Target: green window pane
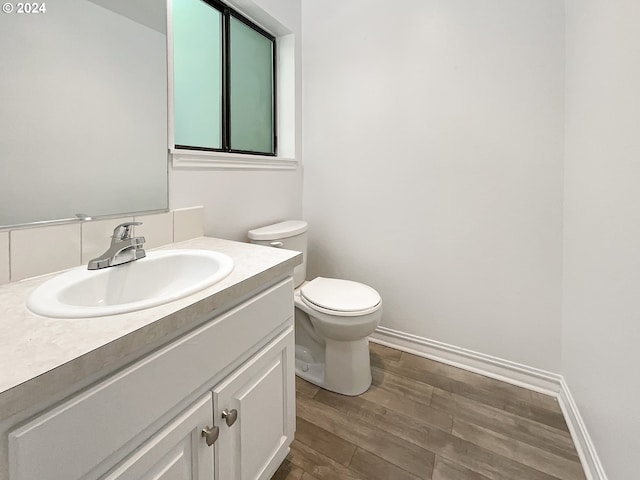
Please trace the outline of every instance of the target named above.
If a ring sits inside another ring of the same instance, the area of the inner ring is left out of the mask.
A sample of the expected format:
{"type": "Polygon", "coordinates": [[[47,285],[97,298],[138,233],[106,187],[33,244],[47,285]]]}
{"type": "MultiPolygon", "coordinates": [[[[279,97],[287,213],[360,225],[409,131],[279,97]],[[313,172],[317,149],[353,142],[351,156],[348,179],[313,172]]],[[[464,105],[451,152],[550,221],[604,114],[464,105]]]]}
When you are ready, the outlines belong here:
{"type": "Polygon", "coordinates": [[[173,0],[173,50],[174,72],[174,139],[176,145],[211,148],[222,148],[222,13],[200,0],[173,0]]]}
{"type": "Polygon", "coordinates": [[[271,39],[264,36],[235,18],[231,16],[230,25],[230,146],[232,150],[238,150],[265,153],[274,153],[273,94],[273,55],[274,45],[271,39]]]}

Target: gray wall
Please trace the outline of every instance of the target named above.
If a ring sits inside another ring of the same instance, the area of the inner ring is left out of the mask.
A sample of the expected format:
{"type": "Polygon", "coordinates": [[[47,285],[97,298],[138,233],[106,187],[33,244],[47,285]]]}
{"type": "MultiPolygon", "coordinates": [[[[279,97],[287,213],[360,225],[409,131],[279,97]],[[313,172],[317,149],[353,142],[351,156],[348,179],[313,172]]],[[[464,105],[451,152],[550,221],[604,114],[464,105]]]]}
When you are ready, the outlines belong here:
{"type": "Polygon", "coordinates": [[[562,372],[571,390],[610,479],[640,479],[638,456],[640,449],[640,410],[636,402],[640,396],[640,349],[640,144],[640,2],[626,0],[566,0],[567,28],[567,85],[566,108],[567,115],[565,180],[564,305],[562,347],[562,372]]]}

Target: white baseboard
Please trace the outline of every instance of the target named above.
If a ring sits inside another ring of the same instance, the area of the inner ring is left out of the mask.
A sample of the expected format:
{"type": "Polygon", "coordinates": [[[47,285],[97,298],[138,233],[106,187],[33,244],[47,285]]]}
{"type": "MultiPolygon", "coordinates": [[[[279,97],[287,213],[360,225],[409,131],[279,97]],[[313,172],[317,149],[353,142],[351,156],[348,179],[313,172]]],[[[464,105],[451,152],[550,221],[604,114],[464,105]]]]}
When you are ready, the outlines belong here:
{"type": "Polygon", "coordinates": [[[556,397],[559,402],[588,480],[607,480],[607,478],[592,441],[565,380],[562,375],[546,371],[503,359],[384,327],[378,327],[370,337],[370,341],[460,368],[521,387],[556,397]]]}
{"type": "Polygon", "coordinates": [[[525,388],[549,395],[556,396],[560,390],[562,377],[556,374],[470,350],[379,326],[370,337],[371,341],[392,347],[463,369],[525,388]]]}
{"type": "Polygon", "coordinates": [[[584,470],[588,480],[607,480],[607,477],[592,440],[588,433],[585,423],[581,416],[577,405],[564,378],[561,379],[561,389],[557,397],[581,461],[584,470]]]}

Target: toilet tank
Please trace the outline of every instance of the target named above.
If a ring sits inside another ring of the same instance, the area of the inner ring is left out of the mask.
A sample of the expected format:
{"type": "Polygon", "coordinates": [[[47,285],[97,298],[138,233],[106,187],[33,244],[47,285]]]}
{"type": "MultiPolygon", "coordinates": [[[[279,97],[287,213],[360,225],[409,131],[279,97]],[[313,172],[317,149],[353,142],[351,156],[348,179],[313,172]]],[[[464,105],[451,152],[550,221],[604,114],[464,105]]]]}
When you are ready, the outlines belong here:
{"type": "Polygon", "coordinates": [[[248,232],[248,236],[251,243],[297,251],[303,253],[303,260],[301,264],[294,268],[294,283],[296,287],[303,283],[306,277],[307,253],[307,222],[299,220],[290,220],[254,229],[248,232]]]}

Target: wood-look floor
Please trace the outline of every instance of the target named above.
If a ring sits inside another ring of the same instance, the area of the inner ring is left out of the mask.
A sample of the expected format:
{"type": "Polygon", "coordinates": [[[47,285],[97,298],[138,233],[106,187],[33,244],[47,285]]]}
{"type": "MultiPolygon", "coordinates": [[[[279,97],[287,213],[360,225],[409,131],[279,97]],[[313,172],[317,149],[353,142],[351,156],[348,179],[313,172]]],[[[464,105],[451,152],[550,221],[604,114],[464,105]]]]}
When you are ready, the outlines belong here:
{"type": "Polygon", "coordinates": [[[288,457],[271,480],[486,480],[585,480],[584,474],[558,403],[554,398],[479,375],[372,343],[371,352],[373,383],[369,391],[358,397],[348,397],[326,391],[296,377],[297,409],[297,431],[288,457]]]}

